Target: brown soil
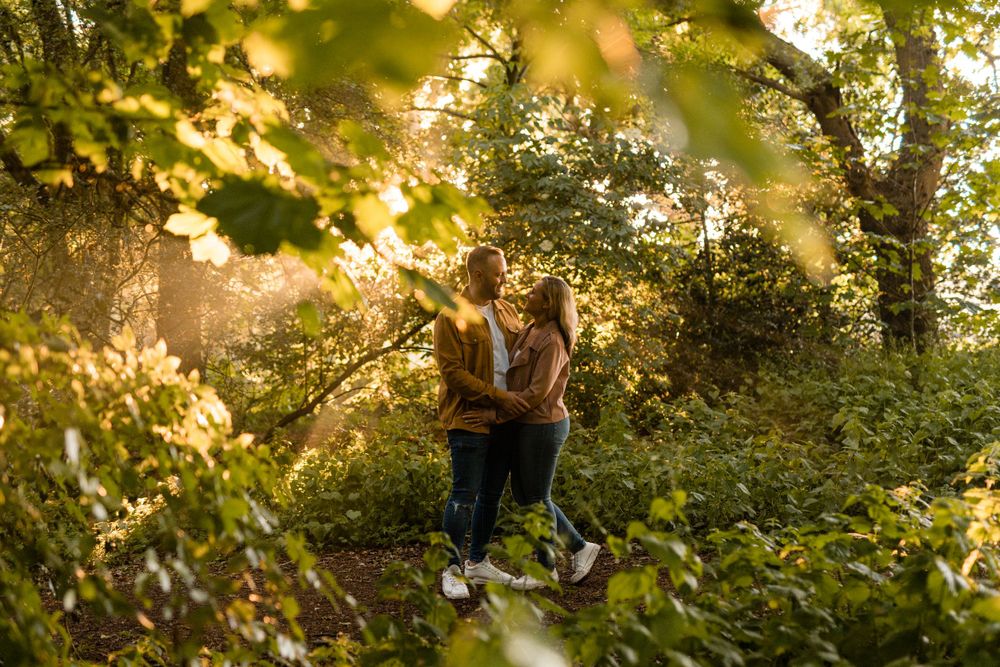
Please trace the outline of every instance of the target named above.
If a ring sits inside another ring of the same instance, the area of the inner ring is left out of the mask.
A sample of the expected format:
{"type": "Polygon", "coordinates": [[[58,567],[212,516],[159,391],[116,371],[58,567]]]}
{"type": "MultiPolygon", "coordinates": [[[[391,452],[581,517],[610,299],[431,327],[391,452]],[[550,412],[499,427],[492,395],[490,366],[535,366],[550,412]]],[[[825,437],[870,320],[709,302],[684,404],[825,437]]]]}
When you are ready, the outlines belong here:
{"type": "MultiPolygon", "coordinates": [[[[397,560],[416,565],[421,565],[424,547],[419,544],[399,547],[357,549],[320,553],[317,565],[331,572],[344,590],[355,598],[367,618],[378,613],[407,618],[414,612],[401,603],[377,598],[376,582],[388,565],[397,560]]],[[[75,658],[103,662],[110,653],[134,643],[143,635],[143,629],[135,619],[118,617],[110,618],[99,616],[81,607],[75,613],[64,616],[64,625],[73,640],[75,658]]],[[[357,613],[345,605],[336,610],[317,592],[303,589],[296,596],[300,606],[299,622],[310,644],[315,645],[339,636],[360,638],[357,613]]],[[[605,601],[607,580],[617,571],[654,562],[647,555],[634,555],[618,563],[606,549],[602,549],[589,577],[578,585],[563,584],[561,593],[546,591],[544,595],[570,612],[605,601]]],[[[470,587],[472,594],[469,599],[452,601],[460,617],[468,618],[482,615],[483,590],[470,587]]],[[[112,571],[117,590],[130,590],[133,580],[144,569],[140,560],[133,564],[117,567],[112,571]]],[[[565,583],[569,575],[564,562],[560,567],[560,577],[565,583]]],[[[60,606],[56,600],[49,598],[49,605],[54,609],[60,606]]],[[[157,623],[163,622],[154,611],[150,616],[157,623]]],[[[502,561],[496,561],[497,565],[509,570],[502,561]]],[[[555,617],[548,617],[547,622],[556,622],[555,617]]]]}

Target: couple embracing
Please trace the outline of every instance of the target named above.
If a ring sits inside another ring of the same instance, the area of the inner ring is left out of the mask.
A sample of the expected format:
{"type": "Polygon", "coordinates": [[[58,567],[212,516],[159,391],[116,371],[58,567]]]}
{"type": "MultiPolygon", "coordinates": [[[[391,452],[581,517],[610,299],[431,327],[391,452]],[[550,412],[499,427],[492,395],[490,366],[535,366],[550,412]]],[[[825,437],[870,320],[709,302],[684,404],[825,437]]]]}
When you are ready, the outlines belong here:
{"type": "MultiPolygon", "coordinates": [[[[549,496],[559,452],[569,433],[569,417],[562,399],[569,375],[569,362],[576,340],[577,313],[572,292],[563,280],[548,275],[537,282],[528,295],[524,309],[533,321],[523,328],[515,307],[502,299],[507,266],[501,249],[482,245],[469,252],[466,261],[469,283],[461,295],[475,306],[483,318],[478,322],[461,321],[452,314],[439,314],[434,327],[434,353],[440,371],[439,414],[446,429],[451,456],[452,489],[444,511],[443,529],[454,545],[448,566],[442,575],[442,593],[451,600],[470,597],[464,579],[476,584],[492,581],[521,590],[539,588],[545,583],[527,574],[516,578],[493,565],[486,553],[496,522],[501,499],[509,476],[514,500],[523,507],[541,502],[553,517],[556,533],[572,554],[570,583],[579,583],[591,570],[600,546],[584,540],[549,496]],[[461,569],[461,553],[471,524],[470,556],[461,569]]],[[[550,548],[539,548],[537,561],[558,579],[550,548]]]]}

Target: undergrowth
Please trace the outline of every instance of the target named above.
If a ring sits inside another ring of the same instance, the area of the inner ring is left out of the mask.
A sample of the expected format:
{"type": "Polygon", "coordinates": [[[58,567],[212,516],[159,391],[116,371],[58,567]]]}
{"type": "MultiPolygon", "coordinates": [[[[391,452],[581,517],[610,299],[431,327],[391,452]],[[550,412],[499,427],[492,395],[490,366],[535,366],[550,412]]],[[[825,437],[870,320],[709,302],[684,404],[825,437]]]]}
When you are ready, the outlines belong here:
{"type": "MultiPolygon", "coordinates": [[[[934,495],[953,494],[952,479],[970,456],[1000,437],[1000,353],[996,349],[976,352],[944,352],[915,358],[870,352],[847,358],[836,368],[819,366],[763,370],[755,382],[741,392],[706,398],[690,396],[662,403],[652,433],[637,435],[619,402],[608,396],[595,428],[573,428],[561,454],[553,496],[579,528],[620,533],[654,498],[682,488],[690,494],[688,513],[695,532],[728,527],[743,519],[767,528],[798,524],[841,509],[847,499],[872,484],[891,488],[916,481],[934,495]]],[[[305,452],[288,472],[283,488],[289,496],[285,522],[322,544],[386,544],[408,541],[437,528],[448,489],[448,452],[444,435],[429,409],[409,404],[401,410],[382,405],[380,415],[355,416],[360,428],[345,427],[322,447],[305,452]]]]}

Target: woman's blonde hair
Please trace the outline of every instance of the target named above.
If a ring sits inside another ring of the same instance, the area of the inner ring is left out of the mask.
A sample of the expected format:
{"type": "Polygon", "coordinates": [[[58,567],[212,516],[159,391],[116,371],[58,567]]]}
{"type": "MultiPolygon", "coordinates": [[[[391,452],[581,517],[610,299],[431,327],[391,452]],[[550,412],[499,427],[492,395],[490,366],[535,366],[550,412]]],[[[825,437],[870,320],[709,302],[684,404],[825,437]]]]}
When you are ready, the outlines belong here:
{"type": "Polygon", "coordinates": [[[571,355],[577,341],[577,335],[576,331],[579,320],[573,293],[570,287],[563,279],[552,276],[545,276],[541,279],[543,286],[543,294],[549,303],[547,317],[557,323],[569,354],[571,355]]]}

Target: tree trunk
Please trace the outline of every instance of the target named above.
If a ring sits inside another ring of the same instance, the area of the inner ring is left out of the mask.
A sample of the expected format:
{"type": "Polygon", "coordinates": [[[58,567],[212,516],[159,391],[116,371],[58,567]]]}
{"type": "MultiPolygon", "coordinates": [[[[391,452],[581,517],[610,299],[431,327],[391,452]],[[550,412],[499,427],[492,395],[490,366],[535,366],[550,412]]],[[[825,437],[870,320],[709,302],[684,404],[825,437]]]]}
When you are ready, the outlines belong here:
{"type": "MultiPolygon", "coordinates": [[[[164,231],[159,241],[158,262],[158,308],[156,320],[157,336],[165,340],[169,351],[181,359],[180,369],[185,372],[195,369],[204,377],[205,359],[202,338],[202,318],[205,284],[204,277],[205,267],[192,259],[189,238],[175,236],[164,231]]],[[[189,110],[198,108],[203,100],[196,87],[196,82],[187,70],[187,59],[184,39],[179,35],[173,42],[161,74],[163,84],[182,100],[184,107],[189,110]]],[[[165,200],[161,206],[163,223],[176,209],[174,204],[165,200]]]]}
{"type": "Polygon", "coordinates": [[[890,35],[902,95],[903,131],[901,144],[889,167],[882,171],[872,168],[852,120],[853,111],[846,110],[840,89],[831,73],[810,55],[770,32],[760,21],[755,27],[755,37],[760,37],[761,61],[779,72],[790,85],[745,72],[749,78],[804,103],[818,123],[821,132],[840,150],[839,162],[849,192],[862,204],[859,216],[862,231],[873,240],[878,290],[877,307],[882,326],[883,342],[889,347],[906,346],[921,351],[928,345],[937,323],[931,299],[934,285],[933,251],[926,214],[937,194],[945,152],[941,141],[949,122],[931,113],[932,101],[943,93],[943,79],[938,45],[929,10],[900,8],[883,8],[883,16],[890,35]],[[878,215],[867,207],[879,208],[891,204],[884,215],[878,215]]]}
{"type": "Polygon", "coordinates": [[[204,282],[204,266],[193,261],[188,239],[165,233],[159,240],[157,256],[159,286],[156,325],[157,337],[165,340],[169,353],[182,359],[180,369],[184,372],[196,369],[204,376],[205,363],[201,329],[204,282]]]}

